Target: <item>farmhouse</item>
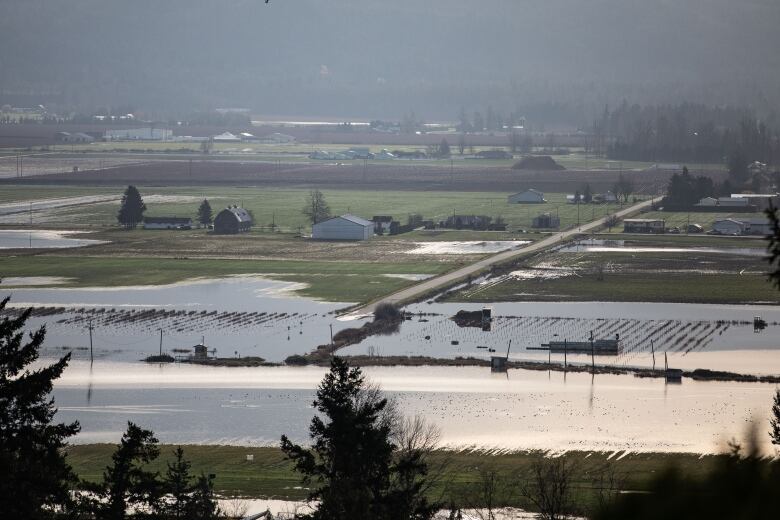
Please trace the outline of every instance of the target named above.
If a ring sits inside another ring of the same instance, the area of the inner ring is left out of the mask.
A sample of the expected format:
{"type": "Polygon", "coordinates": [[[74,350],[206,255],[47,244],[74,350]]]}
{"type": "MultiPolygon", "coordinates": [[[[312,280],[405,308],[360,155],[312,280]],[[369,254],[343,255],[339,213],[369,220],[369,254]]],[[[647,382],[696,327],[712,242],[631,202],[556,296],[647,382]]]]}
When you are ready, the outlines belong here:
{"type": "Polygon", "coordinates": [[[144,217],[143,228],[146,229],[165,229],[188,230],[192,228],[192,219],[188,217],[144,217]]]}
{"type": "Polygon", "coordinates": [[[624,232],[635,233],[652,233],[657,234],[664,233],[665,229],[665,221],[660,219],[624,219],[624,232]]]}
{"type": "Polygon", "coordinates": [[[715,221],[712,227],[713,232],[717,234],[728,235],[744,235],[750,226],[744,222],[729,218],[715,221]]]}
{"type": "Polygon", "coordinates": [[[508,202],[511,204],[539,204],[547,202],[544,198],[544,194],[541,192],[534,189],[529,189],[529,190],[511,195],[508,198],[508,202]]]}
{"type": "Polygon", "coordinates": [[[560,221],[559,217],[550,213],[544,213],[533,218],[532,224],[532,228],[551,229],[560,227],[560,221]]]}
{"type": "Polygon", "coordinates": [[[312,225],[312,238],[320,240],[369,240],[373,234],[375,223],[350,214],[341,215],[312,225]]]}
{"type": "Polygon", "coordinates": [[[214,231],[218,234],[235,234],[247,231],[252,227],[252,219],[247,210],[234,205],[219,212],[214,219],[214,231]]]}

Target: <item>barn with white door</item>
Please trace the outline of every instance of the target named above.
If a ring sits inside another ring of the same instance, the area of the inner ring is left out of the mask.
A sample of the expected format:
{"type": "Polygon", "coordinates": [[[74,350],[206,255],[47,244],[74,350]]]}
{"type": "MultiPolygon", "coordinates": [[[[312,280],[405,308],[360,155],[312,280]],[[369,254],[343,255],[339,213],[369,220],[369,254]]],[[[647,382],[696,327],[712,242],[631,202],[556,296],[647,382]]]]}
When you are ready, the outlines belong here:
{"type": "Polygon", "coordinates": [[[369,240],[373,234],[374,226],[373,222],[361,218],[350,214],[346,214],[312,225],[312,238],[322,240],[369,240]]]}

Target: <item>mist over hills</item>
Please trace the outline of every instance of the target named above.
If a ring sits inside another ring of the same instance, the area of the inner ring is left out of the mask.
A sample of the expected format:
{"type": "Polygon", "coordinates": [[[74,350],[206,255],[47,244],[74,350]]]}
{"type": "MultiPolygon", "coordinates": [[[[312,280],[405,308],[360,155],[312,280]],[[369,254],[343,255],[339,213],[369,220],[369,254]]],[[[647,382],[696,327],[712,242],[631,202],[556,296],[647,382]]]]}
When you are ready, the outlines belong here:
{"type": "Polygon", "coordinates": [[[564,118],[588,120],[609,102],[674,103],[683,101],[751,106],[760,112],[774,109],[780,100],[780,31],[780,2],[773,0],[492,0],[471,3],[463,0],[342,0],[334,2],[307,0],[166,0],[2,0],[0,12],[0,102],[18,104],[46,103],[72,109],[125,106],[157,113],[214,109],[218,107],[247,107],[257,114],[395,118],[412,111],[427,119],[454,119],[462,105],[467,111],[492,105],[498,110],[524,109],[556,118],[553,104],[566,106],[564,118]]]}

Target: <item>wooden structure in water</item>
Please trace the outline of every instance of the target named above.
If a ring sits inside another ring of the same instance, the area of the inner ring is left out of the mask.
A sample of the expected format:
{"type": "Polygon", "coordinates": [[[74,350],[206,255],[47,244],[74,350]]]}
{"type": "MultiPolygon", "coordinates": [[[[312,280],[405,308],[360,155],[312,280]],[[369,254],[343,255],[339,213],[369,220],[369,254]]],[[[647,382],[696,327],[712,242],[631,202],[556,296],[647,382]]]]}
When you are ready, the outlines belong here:
{"type": "Polygon", "coordinates": [[[549,350],[551,353],[564,354],[572,353],[577,354],[582,354],[605,355],[616,356],[623,352],[623,344],[618,335],[613,339],[601,339],[589,341],[553,341],[543,344],[539,347],[529,347],[528,350],[549,350]]]}
{"type": "Polygon", "coordinates": [[[511,348],[511,339],[508,345],[506,356],[491,356],[491,372],[507,372],[507,364],[509,352],[511,348]]]}

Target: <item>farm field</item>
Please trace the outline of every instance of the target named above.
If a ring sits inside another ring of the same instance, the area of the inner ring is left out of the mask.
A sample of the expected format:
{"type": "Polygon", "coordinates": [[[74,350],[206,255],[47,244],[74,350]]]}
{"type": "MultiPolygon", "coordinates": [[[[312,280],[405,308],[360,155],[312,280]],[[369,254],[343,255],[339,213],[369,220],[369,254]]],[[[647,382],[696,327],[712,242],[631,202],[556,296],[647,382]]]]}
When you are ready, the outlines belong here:
{"type": "MultiPolygon", "coordinates": [[[[512,232],[518,229],[530,230],[533,218],[545,211],[559,216],[563,228],[575,225],[579,218],[581,223],[602,218],[620,208],[619,204],[578,206],[566,203],[566,193],[545,193],[546,204],[508,204],[507,197],[511,192],[402,191],[392,190],[379,191],[335,189],[322,189],[333,215],[350,213],[370,219],[374,215],[391,215],[404,224],[411,213],[419,213],[426,219],[440,221],[454,214],[472,214],[503,218],[512,232]]],[[[215,212],[227,205],[238,204],[254,213],[256,227],[275,225],[283,230],[308,232],[309,226],[301,211],[309,194],[309,189],[291,189],[248,187],[159,187],[139,186],[139,190],[147,202],[146,216],[195,216],[200,202],[205,198],[209,199],[215,212]]],[[[33,215],[33,222],[88,229],[98,227],[103,228],[116,226],[118,202],[107,204],[93,204],[59,210],[53,215],[33,215]]],[[[15,186],[3,194],[5,202],[74,195],[78,190],[71,187],[63,189],[39,186],[36,190],[15,186]]],[[[122,195],[123,189],[92,188],[85,193],[122,195]]]]}
{"type": "Polygon", "coordinates": [[[625,235],[626,241],[619,247],[601,251],[564,252],[560,251],[538,256],[524,264],[515,267],[513,271],[465,289],[449,298],[455,301],[485,302],[508,301],[624,301],[739,304],[752,303],[780,304],[780,295],[766,278],[768,266],[762,256],[765,245],[761,240],[731,240],[729,244],[727,238],[712,240],[707,237],[646,237],[637,238],[625,235]]]}
{"type": "Polygon", "coordinates": [[[60,256],[18,256],[14,257],[0,257],[0,271],[3,277],[65,277],[67,282],[56,287],[106,287],[172,284],[195,278],[214,278],[244,274],[266,275],[270,278],[306,284],[295,292],[302,296],[337,302],[366,302],[414,283],[415,276],[401,275],[431,275],[443,272],[459,265],[430,262],[401,264],[373,262],[360,263],[346,262],[232,260],[222,259],[186,259],[137,257],[133,258],[60,256]]]}
{"type": "MultiPolygon", "coordinates": [[[[277,447],[254,447],[189,445],[184,447],[186,457],[191,460],[193,473],[198,474],[202,471],[216,474],[215,491],[224,496],[301,500],[306,498],[307,490],[301,487],[300,478],[277,447]],[[247,454],[253,455],[254,461],[246,461],[247,454]]],[[[696,478],[708,472],[723,459],[719,456],[701,456],[697,454],[671,454],[653,453],[629,454],[614,459],[610,453],[571,451],[563,455],[577,466],[580,472],[573,483],[574,491],[587,504],[592,505],[598,497],[593,479],[595,474],[608,468],[620,476],[622,490],[641,491],[646,489],[651,478],[672,464],[691,478],[696,478]]],[[[439,484],[430,491],[430,498],[453,500],[456,506],[466,507],[480,501],[474,490],[480,483],[480,471],[494,471],[504,479],[515,480],[525,474],[542,454],[538,452],[493,453],[481,451],[436,451],[430,456],[431,468],[443,468],[439,484]]],[[[103,444],[69,446],[68,460],[80,478],[92,482],[99,481],[115,446],[103,444]]],[[[148,467],[163,472],[176,446],[162,445],[160,458],[148,467]]],[[[498,497],[499,504],[527,508],[531,507],[514,493],[504,492],[498,497]]]]}

